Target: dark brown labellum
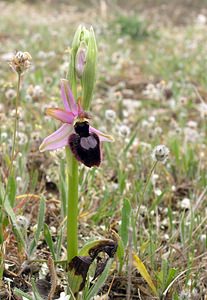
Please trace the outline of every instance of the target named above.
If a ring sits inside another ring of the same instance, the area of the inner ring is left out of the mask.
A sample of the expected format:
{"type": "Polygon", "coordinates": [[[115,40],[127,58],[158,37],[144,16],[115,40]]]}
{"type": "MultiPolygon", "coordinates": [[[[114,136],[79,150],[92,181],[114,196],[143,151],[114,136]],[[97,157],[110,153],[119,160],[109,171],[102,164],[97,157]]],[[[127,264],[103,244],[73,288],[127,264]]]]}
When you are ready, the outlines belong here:
{"type": "Polygon", "coordinates": [[[69,138],[69,146],[76,159],[81,162],[88,167],[99,166],[101,162],[100,141],[98,135],[94,133],[89,133],[89,124],[86,120],[82,122],[77,122],[74,127],[75,133],[71,134],[69,138]]]}

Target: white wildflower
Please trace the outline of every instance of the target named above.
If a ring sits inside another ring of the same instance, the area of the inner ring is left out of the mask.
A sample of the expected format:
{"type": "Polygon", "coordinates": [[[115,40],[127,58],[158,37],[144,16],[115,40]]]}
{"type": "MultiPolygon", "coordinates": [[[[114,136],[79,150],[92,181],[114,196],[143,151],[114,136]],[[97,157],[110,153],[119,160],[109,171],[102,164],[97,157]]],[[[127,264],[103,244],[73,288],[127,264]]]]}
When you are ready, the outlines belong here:
{"type": "Polygon", "coordinates": [[[207,235],[206,234],[202,234],[200,237],[201,242],[206,242],[207,238],[207,235]]]}
{"type": "Polygon", "coordinates": [[[148,120],[149,122],[153,124],[154,122],[155,124],[156,120],[155,116],[150,116],[148,120]]]}
{"type": "Polygon", "coordinates": [[[130,133],[130,128],[127,126],[123,124],[123,126],[122,124],[119,128],[119,135],[122,137],[127,137],[130,133]]]}
{"type": "Polygon", "coordinates": [[[201,118],[207,117],[207,103],[203,102],[199,104],[197,108],[201,115],[201,118]]]}
{"type": "Polygon", "coordinates": [[[167,161],[169,154],[169,149],[164,145],[159,145],[154,148],[152,153],[152,157],[154,161],[159,161],[165,163],[167,161]]]}
{"type": "Polygon", "coordinates": [[[196,19],[196,23],[197,25],[201,25],[201,26],[206,24],[207,20],[206,16],[202,14],[199,14],[196,19]]]}
{"type": "Polygon", "coordinates": [[[113,110],[109,109],[105,111],[105,118],[109,121],[114,121],[114,120],[116,117],[116,112],[113,110]]]}
{"type": "Polygon", "coordinates": [[[155,85],[151,83],[149,84],[148,84],[143,92],[143,95],[149,97],[147,98],[151,98],[155,100],[159,100],[161,99],[163,95],[162,94],[162,90],[161,90],[159,85],[155,85]]]}
{"type": "Polygon", "coordinates": [[[154,192],[156,196],[160,196],[162,193],[162,192],[159,188],[155,188],[157,189],[154,189],[154,192]]]}
{"type": "Polygon", "coordinates": [[[200,136],[199,135],[198,131],[193,128],[187,127],[185,128],[184,129],[184,133],[186,141],[191,142],[197,142],[200,136]]]}
{"type": "Polygon", "coordinates": [[[39,278],[42,279],[44,279],[48,272],[48,267],[46,263],[43,263],[40,270],[39,274],[39,278]]]}
{"type": "Polygon", "coordinates": [[[187,126],[191,128],[197,128],[197,124],[198,125],[196,121],[190,120],[189,122],[188,120],[187,126]]]}
{"type": "Polygon", "coordinates": [[[182,209],[190,209],[191,203],[190,204],[190,199],[189,198],[185,198],[181,201],[180,205],[182,209]]]}
{"type": "Polygon", "coordinates": [[[61,292],[60,295],[61,296],[57,299],[55,300],[69,300],[70,296],[65,294],[65,292],[61,292]]]}
{"type": "Polygon", "coordinates": [[[30,221],[29,223],[29,219],[22,215],[18,215],[20,216],[17,216],[17,222],[18,226],[24,229],[27,229],[29,225],[30,221]]]}
{"type": "Polygon", "coordinates": [[[9,100],[13,100],[16,96],[16,91],[13,89],[8,89],[5,93],[6,98],[9,100]]]}

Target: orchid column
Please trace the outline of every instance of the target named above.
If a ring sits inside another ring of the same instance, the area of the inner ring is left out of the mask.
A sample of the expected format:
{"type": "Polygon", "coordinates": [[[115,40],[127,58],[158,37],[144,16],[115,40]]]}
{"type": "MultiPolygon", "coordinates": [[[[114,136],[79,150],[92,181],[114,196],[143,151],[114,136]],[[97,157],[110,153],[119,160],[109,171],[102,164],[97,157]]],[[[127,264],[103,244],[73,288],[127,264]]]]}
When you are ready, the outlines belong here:
{"type": "MultiPolygon", "coordinates": [[[[94,32],[92,27],[88,31],[84,26],[80,25],[75,33],[70,54],[69,75],[69,81],[75,100],[80,96],[81,102],[80,104],[84,111],[89,110],[94,88],[96,72],[97,50],[96,42],[94,32]],[[78,96],[77,86],[80,82],[81,88],[81,94],[78,96]]],[[[67,145],[66,148],[67,169],[68,183],[68,190],[67,201],[68,205],[67,210],[67,257],[68,263],[75,256],[78,254],[78,162],[67,145]]]]}

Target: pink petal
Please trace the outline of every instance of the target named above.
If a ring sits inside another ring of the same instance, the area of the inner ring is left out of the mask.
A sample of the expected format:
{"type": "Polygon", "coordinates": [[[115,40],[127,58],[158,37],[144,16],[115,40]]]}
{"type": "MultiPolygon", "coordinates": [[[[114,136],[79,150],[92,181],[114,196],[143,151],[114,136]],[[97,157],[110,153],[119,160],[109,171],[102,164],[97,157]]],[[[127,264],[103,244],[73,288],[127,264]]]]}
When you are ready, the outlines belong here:
{"type": "Polygon", "coordinates": [[[63,124],[60,128],[44,139],[42,143],[39,148],[40,152],[42,152],[48,150],[55,150],[59,148],[61,148],[67,145],[68,145],[68,140],[70,135],[73,131],[73,126],[72,126],[68,124],[63,124]]]}
{"type": "Polygon", "coordinates": [[[46,114],[53,117],[58,120],[59,120],[64,123],[72,124],[74,120],[74,114],[71,112],[66,111],[62,109],[56,108],[49,108],[46,110],[46,114]]]}
{"type": "Polygon", "coordinates": [[[103,141],[112,142],[114,141],[113,137],[109,135],[105,134],[102,132],[98,130],[91,126],[89,128],[89,132],[93,132],[97,134],[98,135],[101,142],[103,141]]]}
{"type": "Polygon", "coordinates": [[[78,112],[78,107],[75,101],[74,97],[70,88],[69,83],[66,79],[61,79],[61,96],[63,100],[64,108],[65,106],[66,111],[71,112],[76,116],[77,116],[78,112]]]}

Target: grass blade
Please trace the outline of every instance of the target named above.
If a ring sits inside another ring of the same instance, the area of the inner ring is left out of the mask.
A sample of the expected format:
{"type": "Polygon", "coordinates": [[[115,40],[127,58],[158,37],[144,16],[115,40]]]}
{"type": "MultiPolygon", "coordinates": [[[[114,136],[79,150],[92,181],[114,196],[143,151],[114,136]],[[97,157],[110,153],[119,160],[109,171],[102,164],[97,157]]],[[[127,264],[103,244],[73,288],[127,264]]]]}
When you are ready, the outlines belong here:
{"type": "Polygon", "coordinates": [[[14,207],[15,202],[16,190],[16,184],[15,179],[13,175],[11,175],[8,180],[8,197],[11,207],[14,207]]]}
{"type": "Polygon", "coordinates": [[[56,255],[56,259],[59,260],[61,255],[62,242],[63,238],[63,230],[62,227],[59,231],[58,235],[57,236],[56,248],[55,249],[56,255]]]}
{"type": "Polygon", "coordinates": [[[47,244],[49,248],[53,258],[53,260],[56,260],[56,257],[55,252],[54,245],[51,234],[49,228],[47,224],[44,224],[44,236],[47,244]]]}
{"type": "Polygon", "coordinates": [[[133,261],[135,266],[140,273],[141,275],[145,280],[155,295],[157,295],[157,290],[145,266],[138,256],[134,253],[133,254],[133,261]]]}
{"type": "Polygon", "coordinates": [[[67,187],[65,173],[65,165],[63,160],[61,160],[60,165],[60,170],[59,187],[61,203],[61,211],[64,218],[66,216],[67,208],[67,196],[66,198],[67,192],[67,187]]]}
{"type": "Polygon", "coordinates": [[[17,238],[22,245],[24,248],[25,246],[25,244],[23,236],[21,231],[17,223],[15,214],[8,199],[8,197],[6,197],[4,205],[4,207],[8,215],[11,220],[13,227],[14,232],[17,238]]]}
{"type": "Polygon", "coordinates": [[[34,238],[30,246],[29,250],[29,254],[30,256],[32,255],[34,251],[37,246],[39,240],[40,234],[42,230],[44,225],[45,213],[45,198],[43,197],[41,197],[39,208],[38,218],[37,223],[37,229],[35,233],[34,238]]]}
{"type": "Polygon", "coordinates": [[[131,205],[128,199],[124,199],[124,201],[122,211],[122,217],[121,222],[120,235],[122,239],[124,246],[126,246],[128,242],[128,231],[130,221],[131,205]]]}

